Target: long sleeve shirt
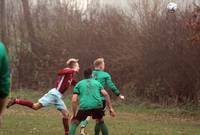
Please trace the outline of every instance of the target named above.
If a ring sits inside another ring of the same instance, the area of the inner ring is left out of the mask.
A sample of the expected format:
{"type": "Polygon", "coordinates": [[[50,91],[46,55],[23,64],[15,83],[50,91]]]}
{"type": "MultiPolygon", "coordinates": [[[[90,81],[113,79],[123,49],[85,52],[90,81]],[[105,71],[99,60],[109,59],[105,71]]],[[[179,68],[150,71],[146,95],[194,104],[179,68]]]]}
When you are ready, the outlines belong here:
{"type": "Polygon", "coordinates": [[[0,98],[4,98],[8,96],[9,95],[10,85],[10,73],[9,62],[7,52],[2,42],[0,42],[0,98]]]}
{"type": "Polygon", "coordinates": [[[93,79],[94,78],[101,83],[101,85],[105,88],[107,87],[112,90],[113,93],[116,93],[114,94],[118,96],[120,95],[120,91],[119,90],[116,86],[112,81],[111,76],[110,74],[104,71],[100,70],[93,70],[93,74],[92,72],[93,79]]]}

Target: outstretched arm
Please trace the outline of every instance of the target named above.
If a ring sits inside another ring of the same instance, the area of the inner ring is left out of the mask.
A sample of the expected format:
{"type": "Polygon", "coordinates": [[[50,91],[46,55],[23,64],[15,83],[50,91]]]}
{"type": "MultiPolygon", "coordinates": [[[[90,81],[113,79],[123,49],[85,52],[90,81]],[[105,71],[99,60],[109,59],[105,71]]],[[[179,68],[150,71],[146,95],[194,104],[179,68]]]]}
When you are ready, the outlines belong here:
{"type": "Polygon", "coordinates": [[[76,72],[77,72],[77,71],[73,69],[66,68],[64,69],[63,69],[58,72],[58,76],[59,75],[72,74],[76,72]]]}
{"type": "Polygon", "coordinates": [[[124,100],[125,98],[120,92],[118,88],[116,86],[112,81],[111,76],[109,75],[106,81],[108,87],[114,92],[117,97],[118,95],[120,99],[124,100]]]}
{"type": "Polygon", "coordinates": [[[115,93],[115,95],[119,96],[120,95],[120,91],[119,90],[113,82],[111,78],[111,76],[108,76],[106,79],[107,86],[115,93]]]}

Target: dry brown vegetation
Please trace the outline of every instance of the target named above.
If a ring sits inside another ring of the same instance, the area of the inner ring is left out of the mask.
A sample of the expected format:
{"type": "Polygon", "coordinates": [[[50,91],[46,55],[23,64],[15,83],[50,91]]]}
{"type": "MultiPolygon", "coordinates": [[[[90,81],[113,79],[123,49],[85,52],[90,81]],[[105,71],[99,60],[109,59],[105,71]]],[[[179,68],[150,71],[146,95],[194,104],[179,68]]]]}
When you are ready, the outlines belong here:
{"type": "Polygon", "coordinates": [[[200,53],[200,18],[198,6],[193,12],[191,9],[180,10],[173,14],[167,12],[163,6],[166,2],[156,2],[151,5],[145,0],[141,4],[130,3],[130,7],[129,11],[120,10],[112,7],[99,8],[98,4],[88,5],[87,10],[80,10],[75,6],[68,3],[61,3],[55,0],[37,0],[38,4],[34,4],[26,0],[7,0],[5,6],[5,16],[1,28],[2,32],[6,38],[1,37],[7,45],[10,53],[13,76],[13,84],[15,89],[23,88],[43,90],[54,86],[56,73],[58,69],[63,67],[67,58],[72,57],[80,58],[81,68],[83,69],[90,65],[96,57],[105,57],[108,71],[113,75],[113,79],[123,89],[129,100],[138,97],[166,105],[170,104],[191,103],[198,104],[199,100],[200,78],[200,65],[199,61],[200,53]]]}

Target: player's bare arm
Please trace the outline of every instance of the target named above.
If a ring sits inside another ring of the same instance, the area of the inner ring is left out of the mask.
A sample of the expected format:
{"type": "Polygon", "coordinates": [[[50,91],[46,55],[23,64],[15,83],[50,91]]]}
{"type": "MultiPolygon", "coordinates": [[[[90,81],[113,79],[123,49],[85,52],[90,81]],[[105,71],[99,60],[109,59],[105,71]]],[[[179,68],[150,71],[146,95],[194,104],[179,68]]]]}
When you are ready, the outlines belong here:
{"type": "Polygon", "coordinates": [[[78,105],[78,94],[73,94],[72,99],[71,103],[72,101],[72,118],[76,116],[78,105]]]}
{"type": "Polygon", "coordinates": [[[114,117],[116,116],[116,113],[113,108],[111,102],[110,97],[106,90],[102,89],[101,92],[101,93],[105,98],[109,111],[111,116],[114,117]]]}

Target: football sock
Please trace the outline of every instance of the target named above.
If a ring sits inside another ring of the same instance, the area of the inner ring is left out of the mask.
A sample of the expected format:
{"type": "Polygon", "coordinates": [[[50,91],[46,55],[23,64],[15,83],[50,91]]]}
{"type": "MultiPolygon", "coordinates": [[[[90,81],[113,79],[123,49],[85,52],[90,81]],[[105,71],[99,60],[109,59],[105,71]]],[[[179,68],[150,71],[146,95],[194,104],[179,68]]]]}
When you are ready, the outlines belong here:
{"type": "Polygon", "coordinates": [[[71,124],[69,132],[69,135],[75,135],[76,130],[78,126],[79,125],[74,123],[72,124],[71,124]]]}
{"type": "Polygon", "coordinates": [[[30,108],[34,107],[33,106],[33,102],[31,101],[26,100],[22,100],[16,99],[15,102],[17,104],[29,107],[30,108]]]}
{"type": "Polygon", "coordinates": [[[99,135],[101,128],[99,123],[96,123],[95,128],[95,135],[99,135]]]}
{"type": "Polygon", "coordinates": [[[104,122],[98,122],[100,123],[96,123],[95,128],[95,135],[99,135],[100,131],[101,131],[103,135],[108,135],[108,129],[104,122]]]}
{"type": "Polygon", "coordinates": [[[65,132],[65,135],[68,135],[69,133],[69,128],[68,119],[66,118],[61,119],[63,120],[63,124],[65,132]]]}
{"type": "Polygon", "coordinates": [[[82,127],[86,127],[88,124],[88,120],[85,120],[81,122],[80,125],[82,127]]]}

